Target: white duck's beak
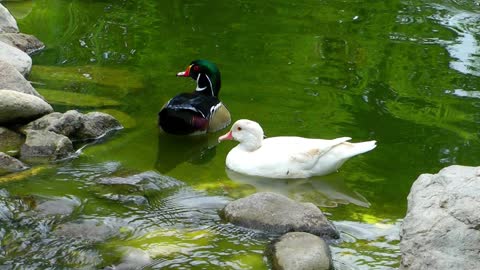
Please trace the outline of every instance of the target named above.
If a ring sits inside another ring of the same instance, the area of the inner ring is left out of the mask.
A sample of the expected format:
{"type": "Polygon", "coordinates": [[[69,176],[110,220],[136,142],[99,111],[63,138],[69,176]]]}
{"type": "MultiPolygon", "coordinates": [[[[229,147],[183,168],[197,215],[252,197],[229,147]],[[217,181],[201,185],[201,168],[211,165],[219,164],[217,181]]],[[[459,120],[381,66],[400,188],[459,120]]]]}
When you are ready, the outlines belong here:
{"type": "Polygon", "coordinates": [[[218,140],[220,142],[226,140],[233,140],[234,138],[233,139],[232,131],[229,131],[229,132],[219,137],[218,140]]]}

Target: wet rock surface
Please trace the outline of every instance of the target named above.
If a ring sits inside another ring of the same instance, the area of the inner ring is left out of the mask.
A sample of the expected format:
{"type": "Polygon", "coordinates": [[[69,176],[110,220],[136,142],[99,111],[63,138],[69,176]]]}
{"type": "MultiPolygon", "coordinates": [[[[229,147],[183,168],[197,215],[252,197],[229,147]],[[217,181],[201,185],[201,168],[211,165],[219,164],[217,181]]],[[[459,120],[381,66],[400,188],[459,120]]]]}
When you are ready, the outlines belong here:
{"type": "Polygon", "coordinates": [[[27,135],[25,143],[21,148],[20,159],[30,162],[44,162],[53,161],[65,158],[72,154],[74,150],[72,143],[66,136],[60,135],[50,131],[29,131],[27,135]]]}
{"type": "Polygon", "coordinates": [[[443,169],[438,174],[421,174],[414,183],[408,197],[408,211],[401,228],[401,236],[400,249],[402,254],[401,269],[480,269],[480,262],[479,258],[480,250],[480,195],[480,167],[451,166],[443,169]]]}
{"type": "Polygon", "coordinates": [[[0,41],[17,48],[28,54],[31,54],[36,52],[45,48],[45,45],[39,40],[34,36],[22,33],[3,33],[5,34],[0,34],[0,41]]]}
{"type": "Polygon", "coordinates": [[[335,239],[339,237],[339,234],[335,227],[324,215],[320,209],[311,203],[299,203],[279,194],[267,192],[260,192],[244,198],[231,202],[222,210],[221,215],[225,220],[239,226],[275,233],[283,233],[295,231],[306,232],[323,237],[327,239],[335,239]]]}
{"type": "Polygon", "coordinates": [[[273,269],[292,270],[328,270],[333,269],[333,265],[330,250],[326,242],[322,238],[308,233],[300,232],[292,232],[284,235],[277,240],[271,243],[268,248],[266,253],[272,263],[273,269]]]}
{"type": "Polygon", "coordinates": [[[29,167],[19,160],[6,154],[2,152],[0,152],[0,175],[7,173],[17,172],[20,171],[24,170],[28,168],[29,167]]]}

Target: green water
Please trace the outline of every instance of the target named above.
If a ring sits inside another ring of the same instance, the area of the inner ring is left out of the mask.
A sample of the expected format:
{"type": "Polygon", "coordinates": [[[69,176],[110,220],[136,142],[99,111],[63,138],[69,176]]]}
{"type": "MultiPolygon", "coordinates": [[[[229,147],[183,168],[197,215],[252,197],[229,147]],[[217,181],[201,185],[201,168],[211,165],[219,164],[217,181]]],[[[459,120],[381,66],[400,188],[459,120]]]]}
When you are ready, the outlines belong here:
{"type": "Polygon", "coordinates": [[[7,203],[14,209],[14,222],[2,222],[0,260],[6,268],[102,268],[131,261],[126,254],[139,254],[148,268],[181,269],[269,269],[263,253],[265,246],[274,236],[242,229],[222,222],[216,212],[228,201],[260,191],[278,192],[298,201],[313,202],[326,212],[342,234],[342,241],[331,245],[337,269],[380,269],[397,268],[399,264],[399,224],[406,211],[407,196],[412,183],[420,173],[433,173],[450,164],[480,165],[480,77],[479,50],[480,8],[477,1],[397,1],[308,1],[189,1],[119,0],[91,1],[37,0],[5,3],[16,17],[21,31],[35,35],[47,45],[46,49],[33,57],[32,83],[53,105],[56,110],[105,111],[119,118],[126,128],[100,142],[86,146],[79,157],[69,161],[38,167],[23,174],[1,178],[1,186],[15,199],[7,203]],[[245,118],[261,123],[267,136],[288,135],[328,138],[348,136],[357,141],[376,139],[379,147],[346,163],[338,174],[309,179],[264,181],[225,171],[225,156],[235,143],[216,144],[216,138],[225,131],[200,139],[173,138],[158,133],[155,116],[163,104],[178,92],[194,90],[194,81],[173,76],[198,57],[216,62],[222,73],[221,99],[228,107],[234,120],[245,118]],[[163,192],[101,186],[97,182],[101,177],[130,175],[154,170],[186,184],[163,192]],[[55,233],[63,224],[93,221],[113,229],[113,233],[100,241],[75,237],[62,237],[55,233]],[[32,210],[36,201],[60,199],[77,205],[72,215],[40,217],[32,210]],[[149,203],[134,203],[145,197],[149,203]]]}

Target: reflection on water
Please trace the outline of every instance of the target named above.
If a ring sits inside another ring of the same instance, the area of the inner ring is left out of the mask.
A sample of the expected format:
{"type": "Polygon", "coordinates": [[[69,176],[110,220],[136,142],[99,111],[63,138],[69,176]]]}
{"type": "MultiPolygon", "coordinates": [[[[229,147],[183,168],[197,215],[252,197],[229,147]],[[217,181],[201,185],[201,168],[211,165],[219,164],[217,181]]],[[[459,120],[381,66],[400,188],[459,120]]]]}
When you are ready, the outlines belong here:
{"type": "Polygon", "coordinates": [[[444,44],[450,55],[453,59],[450,63],[450,67],[462,73],[480,76],[480,54],[479,45],[477,39],[480,28],[479,22],[480,18],[479,14],[438,5],[433,6],[439,10],[439,14],[434,15],[433,18],[438,21],[444,26],[458,34],[456,40],[452,42],[443,41],[444,44]]]}
{"type": "Polygon", "coordinates": [[[226,169],[226,172],[229,178],[237,182],[254,186],[257,192],[264,192],[266,191],[278,193],[302,202],[310,202],[322,207],[335,207],[339,204],[353,204],[364,207],[369,207],[370,204],[363,196],[347,187],[342,177],[337,174],[333,174],[321,177],[314,177],[306,179],[274,179],[245,175],[226,169]]]}
{"type": "Polygon", "coordinates": [[[156,166],[155,166],[158,171],[162,173],[167,173],[183,162],[189,162],[195,164],[202,164],[211,160],[216,155],[216,146],[218,143],[216,136],[178,136],[167,134],[163,132],[159,132],[158,139],[158,146],[156,166]]]}

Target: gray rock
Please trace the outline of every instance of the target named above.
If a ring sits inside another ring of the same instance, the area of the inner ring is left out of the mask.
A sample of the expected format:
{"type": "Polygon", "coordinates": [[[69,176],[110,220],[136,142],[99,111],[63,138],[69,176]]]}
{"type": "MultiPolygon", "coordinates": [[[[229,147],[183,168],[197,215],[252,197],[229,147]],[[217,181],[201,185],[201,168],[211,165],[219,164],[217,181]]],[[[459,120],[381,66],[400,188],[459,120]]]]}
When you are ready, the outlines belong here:
{"type": "Polygon", "coordinates": [[[2,127],[0,127],[0,152],[6,152],[4,153],[14,154],[19,152],[20,150],[21,145],[24,143],[25,139],[22,135],[6,128],[2,127]]]}
{"type": "Polygon", "coordinates": [[[120,247],[119,250],[123,254],[122,261],[120,264],[113,266],[109,266],[103,269],[108,270],[124,270],[139,269],[143,269],[150,264],[152,260],[148,252],[141,249],[127,246],[128,247],[120,247]]]}
{"type": "Polygon", "coordinates": [[[0,60],[0,89],[7,89],[32,95],[45,99],[31,86],[30,82],[16,69],[8,63],[0,60]]]}
{"type": "Polygon", "coordinates": [[[152,182],[155,186],[155,189],[161,190],[162,189],[166,189],[181,186],[185,184],[173,178],[163,175],[157,173],[152,171],[148,171],[139,174],[123,177],[108,177],[99,179],[99,184],[110,185],[121,185],[140,186],[144,186],[148,187],[152,182]]]}
{"type": "Polygon", "coordinates": [[[268,192],[261,192],[229,203],[221,212],[222,217],[227,221],[243,227],[277,233],[284,233],[294,231],[307,232],[327,238],[327,239],[338,238],[339,234],[335,227],[313,203],[299,203],[279,194],[268,192]]]}
{"type": "Polygon", "coordinates": [[[36,120],[28,124],[21,128],[22,132],[27,132],[30,130],[45,130],[54,132],[68,137],[73,140],[98,139],[110,131],[122,128],[119,122],[113,117],[105,113],[93,112],[85,115],[75,110],[70,110],[63,114],[59,113],[52,113],[36,120]]]}
{"type": "Polygon", "coordinates": [[[45,48],[45,45],[39,40],[34,36],[22,33],[3,33],[5,34],[0,34],[0,41],[1,41],[9,45],[17,48],[23,51],[28,54],[31,54],[41,50],[45,48]]]}
{"type": "Polygon", "coordinates": [[[19,31],[16,21],[9,11],[1,4],[0,5],[0,33],[18,33],[19,31]]]}
{"type": "Polygon", "coordinates": [[[58,112],[53,112],[42,116],[42,117],[35,120],[20,128],[20,130],[23,134],[27,134],[29,131],[34,130],[45,130],[49,131],[50,126],[57,120],[61,118],[63,114],[58,112]]]}
{"type": "Polygon", "coordinates": [[[67,239],[74,238],[81,239],[93,242],[101,242],[109,238],[119,234],[119,228],[113,224],[111,225],[105,224],[104,222],[95,220],[83,220],[78,222],[71,222],[59,225],[54,232],[56,235],[66,237],[67,239]]]}
{"type": "Polygon", "coordinates": [[[2,174],[16,172],[24,170],[28,168],[28,166],[27,166],[20,161],[15,158],[8,155],[2,152],[0,152],[0,175],[2,174]]]}
{"type": "Polygon", "coordinates": [[[53,111],[53,109],[50,105],[40,98],[35,96],[10,90],[0,90],[0,124],[17,123],[36,119],[40,117],[53,111]]]}
{"type": "Polygon", "coordinates": [[[74,211],[75,207],[79,206],[80,204],[79,200],[75,199],[62,197],[63,198],[57,198],[52,200],[48,200],[41,203],[37,205],[36,210],[40,216],[61,215],[70,215],[74,211]]]}
{"type": "Polygon", "coordinates": [[[53,161],[65,158],[72,154],[74,150],[72,143],[66,136],[60,135],[53,132],[47,131],[38,131],[32,130],[27,133],[25,144],[21,148],[20,159],[31,162],[44,162],[53,161]]]}
{"type": "Polygon", "coordinates": [[[330,249],[326,242],[320,237],[308,233],[300,232],[292,232],[284,235],[279,239],[270,244],[266,252],[272,264],[274,270],[280,269],[283,270],[328,270],[333,269],[333,266],[330,249]]]}
{"type": "Polygon", "coordinates": [[[28,54],[17,48],[0,41],[0,60],[8,63],[12,65],[18,71],[24,76],[28,75],[30,73],[32,65],[32,60],[28,54]]]}
{"type": "Polygon", "coordinates": [[[407,214],[402,224],[400,248],[402,254],[401,269],[480,269],[480,167],[451,166],[441,170],[438,174],[421,174],[414,183],[408,197],[408,207],[407,214]]]}
{"type": "Polygon", "coordinates": [[[92,112],[85,115],[84,119],[83,128],[78,131],[77,137],[84,139],[96,139],[106,135],[109,131],[121,129],[122,127],[119,121],[112,116],[108,114],[99,112],[92,112]]]}
{"type": "Polygon", "coordinates": [[[62,114],[60,118],[53,120],[48,128],[48,130],[55,132],[55,133],[64,135],[70,138],[74,138],[78,137],[77,133],[84,127],[85,117],[84,115],[75,110],[70,110],[62,114]]]}

